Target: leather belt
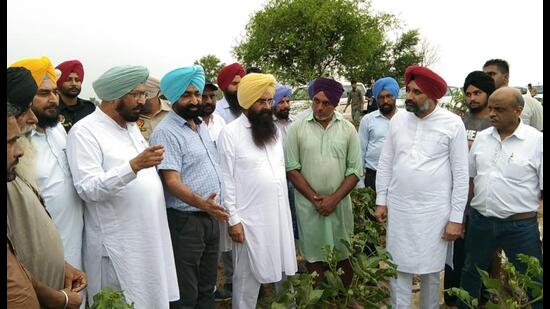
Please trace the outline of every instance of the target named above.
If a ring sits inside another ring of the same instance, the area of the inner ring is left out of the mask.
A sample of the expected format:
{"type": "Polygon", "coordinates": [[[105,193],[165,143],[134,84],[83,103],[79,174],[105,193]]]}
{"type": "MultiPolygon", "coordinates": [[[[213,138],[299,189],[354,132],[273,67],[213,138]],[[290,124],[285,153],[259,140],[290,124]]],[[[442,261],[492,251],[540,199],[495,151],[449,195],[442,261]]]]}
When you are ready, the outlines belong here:
{"type": "Polygon", "coordinates": [[[515,214],[504,219],[496,218],[497,220],[506,222],[507,221],[516,221],[529,219],[534,218],[537,216],[537,212],[524,212],[526,213],[521,213],[515,214]]]}

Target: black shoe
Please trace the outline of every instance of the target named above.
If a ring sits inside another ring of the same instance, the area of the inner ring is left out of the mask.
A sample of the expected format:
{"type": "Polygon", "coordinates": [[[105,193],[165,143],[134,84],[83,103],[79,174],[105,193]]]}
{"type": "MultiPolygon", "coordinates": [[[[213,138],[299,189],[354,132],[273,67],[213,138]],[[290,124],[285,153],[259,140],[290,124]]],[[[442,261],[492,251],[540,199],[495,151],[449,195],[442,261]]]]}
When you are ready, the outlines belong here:
{"type": "Polygon", "coordinates": [[[231,292],[229,292],[223,289],[216,289],[215,294],[214,292],[215,301],[227,301],[232,299],[232,296],[231,292]]]}

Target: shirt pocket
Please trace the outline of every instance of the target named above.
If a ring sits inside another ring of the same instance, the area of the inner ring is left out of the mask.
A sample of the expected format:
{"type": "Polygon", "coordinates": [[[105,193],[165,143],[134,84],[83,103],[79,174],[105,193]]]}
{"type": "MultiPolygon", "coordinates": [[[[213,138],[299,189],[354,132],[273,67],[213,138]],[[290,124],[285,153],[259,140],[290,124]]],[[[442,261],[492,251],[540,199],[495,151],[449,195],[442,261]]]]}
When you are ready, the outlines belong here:
{"type": "Polygon", "coordinates": [[[522,182],[527,180],[536,174],[533,167],[528,160],[517,159],[510,157],[506,166],[504,170],[503,176],[515,182],[522,182]]]}
{"type": "Polygon", "coordinates": [[[330,144],[330,148],[329,150],[332,157],[340,159],[344,159],[346,158],[347,150],[347,143],[344,141],[332,141],[330,144]]]}

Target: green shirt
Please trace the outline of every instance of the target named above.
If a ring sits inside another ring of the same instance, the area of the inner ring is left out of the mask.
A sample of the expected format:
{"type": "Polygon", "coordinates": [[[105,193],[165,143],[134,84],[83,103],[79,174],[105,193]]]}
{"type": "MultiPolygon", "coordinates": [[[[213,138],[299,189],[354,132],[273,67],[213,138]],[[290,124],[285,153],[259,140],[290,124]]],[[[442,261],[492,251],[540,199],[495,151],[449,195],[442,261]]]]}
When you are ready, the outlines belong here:
{"type": "MultiPolygon", "coordinates": [[[[285,148],[286,171],[298,170],[314,190],[320,195],[329,195],[334,193],[341,185],[345,177],[353,174],[361,179],[363,173],[362,169],[359,139],[353,124],[343,118],[342,114],[335,112],[333,117],[326,129],[315,120],[312,113],[291,125],[288,132],[285,148]]],[[[351,200],[349,195],[342,199],[332,214],[326,217],[319,214],[311,202],[295,189],[295,201],[299,236],[298,245],[300,252],[308,262],[324,261],[325,257],[320,248],[325,245],[335,246],[341,253],[341,259],[345,259],[350,255],[339,239],[349,240],[353,230],[353,216],[351,200]]]]}

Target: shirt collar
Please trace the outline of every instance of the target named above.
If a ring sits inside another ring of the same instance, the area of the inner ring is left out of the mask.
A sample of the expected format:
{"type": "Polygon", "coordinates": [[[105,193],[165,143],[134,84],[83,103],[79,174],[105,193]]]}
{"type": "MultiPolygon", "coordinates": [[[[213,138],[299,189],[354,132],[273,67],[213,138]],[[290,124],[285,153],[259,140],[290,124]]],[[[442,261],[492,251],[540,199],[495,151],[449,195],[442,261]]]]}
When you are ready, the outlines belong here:
{"type": "MultiPolygon", "coordinates": [[[[512,136],[514,136],[519,139],[524,140],[526,137],[527,132],[526,131],[526,126],[520,118],[520,122],[516,129],[514,131],[508,138],[512,136]]],[[[500,134],[499,134],[497,129],[493,126],[492,128],[493,130],[491,134],[493,137],[500,141],[500,134]]]]}
{"type": "MultiPolygon", "coordinates": [[[[333,117],[330,122],[336,121],[340,121],[343,120],[343,115],[340,113],[336,111],[334,111],[333,117]]],[[[314,117],[314,115],[313,111],[310,113],[305,117],[306,121],[316,121],[314,117]]]]}

